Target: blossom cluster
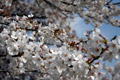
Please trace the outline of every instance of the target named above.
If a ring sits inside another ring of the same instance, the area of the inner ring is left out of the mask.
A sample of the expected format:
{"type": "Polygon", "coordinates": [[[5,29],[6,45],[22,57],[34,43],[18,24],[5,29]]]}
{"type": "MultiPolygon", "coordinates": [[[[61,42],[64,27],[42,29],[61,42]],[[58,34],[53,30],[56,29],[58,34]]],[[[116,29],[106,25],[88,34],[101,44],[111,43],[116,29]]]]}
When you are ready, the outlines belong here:
{"type": "MultiPolygon", "coordinates": [[[[115,80],[119,80],[120,68],[119,69],[120,63],[116,63],[114,68],[108,67],[102,63],[105,61],[112,62],[113,59],[119,60],[120,52],[120,37],[118,37],[118,41],[116,41],[116,36],[111,39],[112,40],[107,40],[107,38],[101,34],[99,27],[102,23],[110,24],[116,26],[120,26],[120,19],[113,19],[120,14],[120,10],[116,3],[112,3],[112,0],[64,0],[8,0],[0,0],[0,29],[3,28],[3,30],[0,30],[0,50],[7,54],[3,55],[1,51],[0,56],[0,63],[4,64],[0,66],[0,72],[6,72],[8,76],[4,77],[7,80],[11,79],[10,77],[14,77],[15,80],[18,76],[24,74],[26,80],[32,79],[31,75],[37,80],[43,79],[54,80],[111,80],[111,79],[115,80]],[[84,32],[85,38],[78,38],[75,34],[70,28],[70,26],[67,22],[67,18],[71,13],[76,13],[88,23],[92,22],[95,26],[93,30],[84,32]],[[40,18],[48,18],[45,20],[40,18]],[[1,67],[5,71],[1,71],[1,67]],[[105,71],[106,72],[102,72],[101,69],[105,71]],[[110,73],[110,78],[109,76],[110,73]]],[[[0,77],[1,80],[1,74],[0,77]]]]}
{"type": "MultiPolygon", "coordinates": [[[[103,65],[101,61],[105,61],[107,60],[111,62],[113,58],[115,59],[119,59],[120,53],[120,45],[113,39],[109,42],[102,34],[101,36],[100,29],[98,28],[93,29],[95,30],[85,32],[85,34],[84,35],[88,38],[79,39],[74,37],[72,40],[70,37],[70,33],[66,32],[66,31],[65,27],[60,27],[59,25],[51,24],[47,25],[47,26],[40,24],[38,24],[36,20],[32,21],[28,18],[33,16],[32,15],[27,17],[28,16],[23,16],[22,18],[16,15],[16,19],[10,23],[8,27],[3,29],[3,30],[0,34],[1,43],[6,47],[8,53],[7,58],[11,59],[9,65],[8,70],[15,76],[30,71],[35,70],[41,74],[45,74],[42,78],[46,78],[46,74],[48,79],[59,80],[63,79],[68,80],[77,80],[81,79],[82,80],[86,79],[93,80],[103,80],[105,75],[99,69],[103,69],[103,65]],[[49,46],[52,45],[54,46],[49,46]]],[[[38,80],[42,76],[38,77],[37,75],[38,80]]],[[[119,38],[118,41],[120,43],[119,38]]]]}
{"type": "Polygon", "coordinates": [[[57,22],[59,19],[62,23],[63,24],[68,13],[69,14],[76,13],[81,17],[84,19],[87,24],[91,22],[97,27],[102,25],[102,23],[105,23],[110,24],[114,26],[120,26],[120,20],[114,17],[119,16],[120,13],[119,2],[113,3],[113,0],[64,0],[42,0],[25,0],[27,1],[21,0],[14,0],[16,1],[10,0],[1,0],[0,3],[1,1],[0,13],[7,16],[13,15],[11,16],[20,15],[27,15],[31,13],[35,15],[37,17],[35,18],[47,17],[47,20],[48,18],[50,22],[57,22]],[[4,9],[4,4],[7,7],[5,8],[4,9]]]}

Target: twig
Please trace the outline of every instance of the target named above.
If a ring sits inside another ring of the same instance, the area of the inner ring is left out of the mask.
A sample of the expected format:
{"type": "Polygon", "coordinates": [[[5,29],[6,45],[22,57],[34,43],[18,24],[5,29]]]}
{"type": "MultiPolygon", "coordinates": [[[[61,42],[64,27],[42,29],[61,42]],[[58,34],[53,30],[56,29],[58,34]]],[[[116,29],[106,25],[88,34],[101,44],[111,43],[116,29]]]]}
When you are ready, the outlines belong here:
{"type": "Polygon", "coordinates": [[[105,51],[105,49],[103,47],[102,50],[100,54],[101,55],[99,55],[92,59],[89,63],[93,63],[96,59],[97,61],[105,51]]]}
{"type": "Polygon", "coordinates": [[[109,0],[111,1],[108,1],[106,5],[108,5],[114,0],[109,0]]]}

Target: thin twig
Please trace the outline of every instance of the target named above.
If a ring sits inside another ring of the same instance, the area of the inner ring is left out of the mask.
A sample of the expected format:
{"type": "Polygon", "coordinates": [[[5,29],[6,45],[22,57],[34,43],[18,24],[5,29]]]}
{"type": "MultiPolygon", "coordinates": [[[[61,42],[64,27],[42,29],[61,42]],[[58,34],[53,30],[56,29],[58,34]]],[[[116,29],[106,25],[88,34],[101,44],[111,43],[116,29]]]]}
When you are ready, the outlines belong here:
{"type": "Polygon", "coordinates": [[[108,1],[106,5],[108,5],[114,0],[109,0],[111,1],[108,1]]]}

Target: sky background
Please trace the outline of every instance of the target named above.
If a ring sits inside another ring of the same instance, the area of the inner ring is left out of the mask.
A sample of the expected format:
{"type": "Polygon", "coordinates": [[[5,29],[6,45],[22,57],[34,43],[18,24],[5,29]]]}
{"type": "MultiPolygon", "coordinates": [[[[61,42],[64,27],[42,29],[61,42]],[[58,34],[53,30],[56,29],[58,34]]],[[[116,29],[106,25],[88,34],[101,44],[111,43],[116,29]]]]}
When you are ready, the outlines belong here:
{"type": "MultiPolygon", "coordinates": [[[[90,24],[86,24],[82,18],[81,18],[77,15],[75,15],[74,23],[73,21],[70,25],[72,26],[72,29],[76,31],[77,35],[77,36],[81,38],[82,37],[84,37],[83,33],[87,30],[91,30],[95,28],[93,26],[90,22],[90,24]]],[[[102,24],[100,27],[101,34],[103,34],[108,40],[112,39],[115,35],[120,36],[120,27],[113,26],[109,24],[102,24]]]]}

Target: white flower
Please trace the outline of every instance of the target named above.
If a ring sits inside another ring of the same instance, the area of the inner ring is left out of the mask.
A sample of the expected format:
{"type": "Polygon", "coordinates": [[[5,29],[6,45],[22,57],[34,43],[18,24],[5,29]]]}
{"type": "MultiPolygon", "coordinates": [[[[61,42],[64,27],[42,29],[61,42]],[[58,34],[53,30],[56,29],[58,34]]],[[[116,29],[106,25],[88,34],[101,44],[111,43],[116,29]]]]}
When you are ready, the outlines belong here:
{"type": "Polygon", "coordinates": [[[111,51],[113,56],[114,56],[115,59],[118,59],[119,57],[119,45],[116,44],[118,43],[114,40],[112,40],[112,41],[108,43],[109,49],[108,47],[109,51],[111,51]]]}
{"type": "Polygon", "coordinates": [[[29,42],[29,44],[26,44],[24,48],[24,50],[30,52],[28,53],[32,53],[35,47],[33,42],[29,42]]]}
{"type": "Polygon", "coordinates": [[[114,71],[116,73],[120,71],[120,62],[118,62],[115,64],[114,71]]]}
{"type": "Polygon", "coordinates": [[[35,15],[31,14],[27,16],[30,18],[34,16],[35,15]]]}
{"type": "Polygon", "coordinates": [[[29,17],[26,16],[23,16],[22,19],[25,20],[29,17]]]}
{"type": "Polygon", "coordinates": [[[120,35],[118,38],[118,42],[120,45],[120,35]]]}
{"type": "Polygon", "coordinates": [[[114,55],[112,54],[115,54],[111,52],[113,51],[105,51],[103,61],[109,60],[107,61],[112,62],[113,57],[114,55]]]}
{"type": "Polygon", "coordinates": [[[4,28],[1,34],[9,34],[10,32],[10,30],[4,28]]]}
{"type": "Polygon", "coordinates": [[[23,50],[23,54],[24,52],[23,56],[20,57],[20,60],[24,63],[26,63],[28,59],[32,58],[31,57],[30,52],[27,50],[23,50]]]}
{"type": "Polygon", "coordinates": [[[17,14],[16,16],[16,20],[19,20],[20,18],[17,14]]]}
{"type": "Polygon", "coordinates": [[[7,47],[7,48],[9,55],[17,55],[19,50],[18,44],[17,43],[13,43],[12,46],[7,47]]]}
{"type": "Polygon", "coordinates": [[[98,34],[100,34],[100,29],[99,28],[95,28],[95,32],[98,34]]]}
{"type": "Polygon", "coordinates": [[[95,80],[95,76],[90,76],[92,80],[95,80]]]}
{"type": "Polygon", "coordinates": [[[19,28],[18,23],[16,21],[12,21],[14,22],[11,22],[8,28],[9,30],[13,30],[19,28]]]}
{"type": "Polygon", "coordinates": [[[29,39],[34,40],[36,39],[34,35],[35,34],[31,34],[29,37],[29,39]]]}
{"type": "Polygon", "coordinates": [[[18,34],[16,31],[12,31],[11,37],[14,39],[17,39],[18,37],[17,33],[18,34]]]}
{"type": "Polygon", "coordinates": [[[105,14],[106,14],[110,11],[109,10],[107,7],[103,7],[105,8],[102,8],[102,12],[105,14]]]}

